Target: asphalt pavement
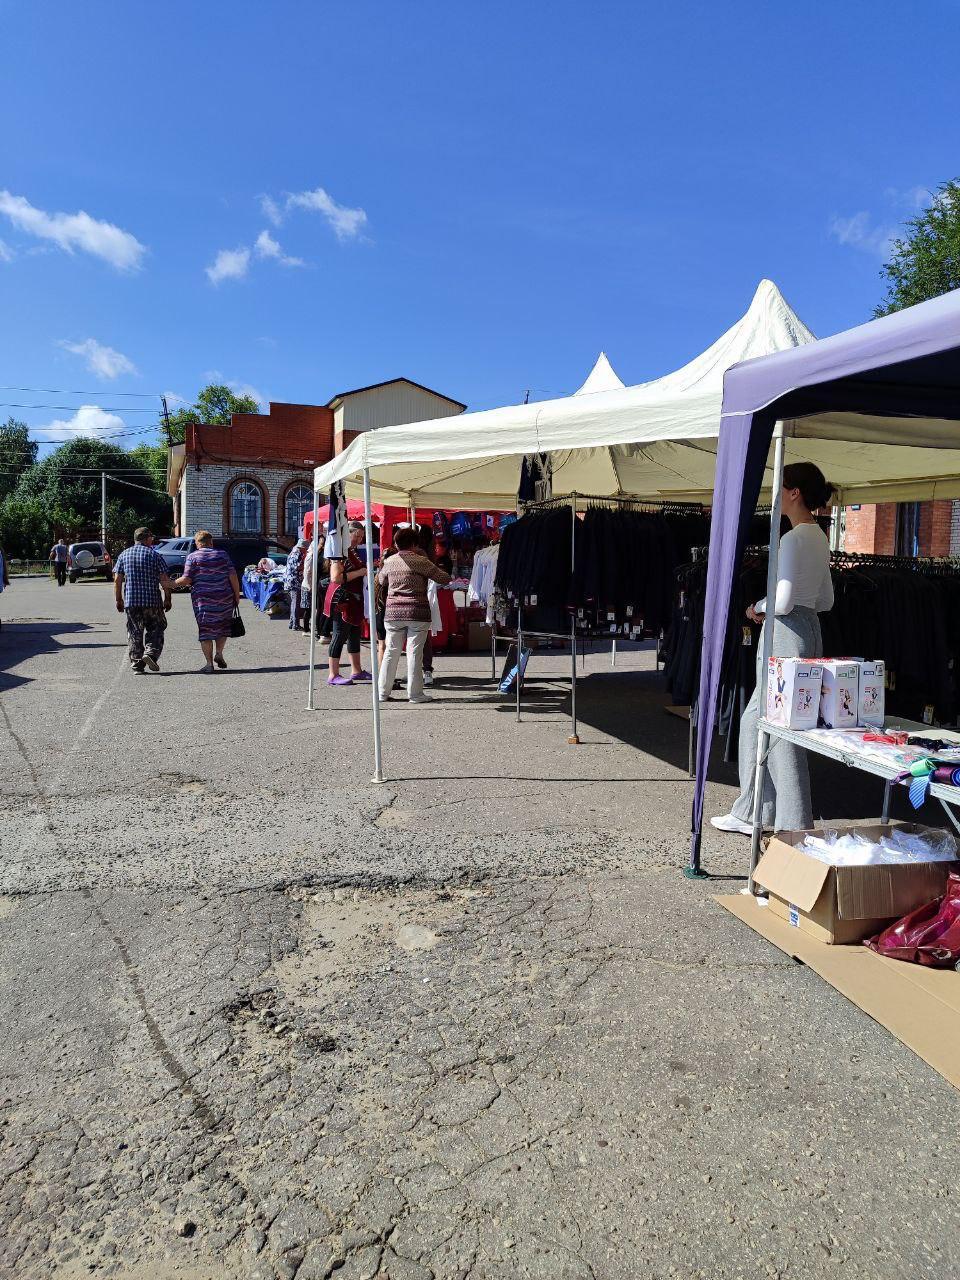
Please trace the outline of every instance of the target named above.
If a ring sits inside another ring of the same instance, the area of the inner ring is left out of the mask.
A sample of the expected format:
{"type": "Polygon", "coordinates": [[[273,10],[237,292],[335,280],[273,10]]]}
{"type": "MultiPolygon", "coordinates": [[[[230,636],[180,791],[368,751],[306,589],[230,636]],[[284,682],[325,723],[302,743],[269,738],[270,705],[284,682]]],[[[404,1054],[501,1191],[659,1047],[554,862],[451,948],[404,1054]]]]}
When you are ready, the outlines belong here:
{"type": "MultiPolygon", "coordinates": [[[[139,1280],[423,1280],[684,1277],[939,1277],[959,1274],[957,1092],[840,995],[719,909],[712,896],[742,887],[747,842],[710,832],[704,853],[712,880],[684,880],[691,796],[685,724],[664,712],[666,699],[650,648],[588,655],[577,694],[582,746],[569,746],[569,657],[535,656],[518,724],[514,703],[494,692],[488,655],[439,657],[431,704],[383,708],[386,784],[371,784],[370,688],[329,689],[320,668],[315,712],[306,710],[307,639],[244,604],[247,637],[227,645],[228,671],[204,676],[188,598],[176,596],[159,675],[130,673],[123,626],[107,585],[20,579],[0,599],[0,1063],[5,1105],[0,1173],[0,1276],[139,1280]]],[[[873,816],[879,803],[876,785],[824,763],[815,774],[815,798],[829,816],[873,816]]],[[[709,811],[728,808],[735,774],[718,759],[709,811]]]]}

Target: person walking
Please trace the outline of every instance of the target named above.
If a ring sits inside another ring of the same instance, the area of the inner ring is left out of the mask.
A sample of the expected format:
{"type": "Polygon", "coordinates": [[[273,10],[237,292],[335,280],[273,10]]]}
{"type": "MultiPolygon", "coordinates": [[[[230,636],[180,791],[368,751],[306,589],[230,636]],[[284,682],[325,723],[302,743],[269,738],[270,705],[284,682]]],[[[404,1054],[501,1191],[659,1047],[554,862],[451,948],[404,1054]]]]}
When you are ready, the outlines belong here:
{"type": "Polygon", "coordinates": [[[284,570],[284,586],[288,593],[290,605],[289,629],[300,630],[302,613],[301,592],[303,581],[303,560],[309,544],[307,539],[301,537],[289,553],[284,570]]]}
{"type": "MultiPolygon", "coordinates": [[[[9,574],[6,556],[2,545],[0,545],[0,595],[10,584],[9,574]]],[[[0,627],[2,627],[2,620],[0,620],[0,627]]]]}
{"type": "Polygon", "coordinates": [[[179,587],[191,587],[191,601],[198,627],[198,638],[206,664],[200,669],[203,674],[214,674],[215,666],[226,670],[227,664],[223,655],[226,640],[230,637],[234,610],[240,601],[241,591],[235,568],[226,552],[213,547],[213,536],[210,532],[202,530],[197,532],[194,539],[197,550],[187,555],[183,573],[174,584],[179,587]]]}
{"type": "Polygon", "coordinates": [[[166,614],[172,607],[172,583],[163,560],[153,546],[153,534],[147,527],[139,527],[134,534],[134,544],[121,552],[114,567],[115,602],[118,612],[125,613],[130,664],[134,673],[143,674],[145,667],[154,672],[159,671],[159,659],[163,649],[166,614]]]}
{"type": "Polygon", "coordinates": [[[445,586],[451,578],[418,549],[416,531],[411,528],[397,529],[394,541],[395,553],[381,565],[377,580],[386,586],[386,602],[384,614],[386,641],[384,661],[379,674],[379,698],[381,702],[389,702],[400,657],[406,643],[407,649],[407,695],[411,703],[426,702],[430,700],[423,692],[423,652],[429,630],[431,614],[427,593],[427,582],[432,581],[445,586]]]}
{"type": "Polygon", "coordinates": [[[57,583],[61,588],[65,583],[67,578],[68,552],[68,545],[62,536],[51,549],[48,559],[52,563],[57,583]]]}
{"type": "Polygon", "coordinates": [[[362,669],[360,657],[362,624],[364,619],[363,581],[367,574],[367,569],[356,550],[364,535],[364,526],[352,521],[349,527],[349,542],[346,557],[329,559],[330,581],[325,594],[323,614],[332,621],[332,632],[329,644],[329,668],[328,685],[340,687],[357,682],[371,682],[372,676],[362,669]],[[340,660],[345,644],[351,664],[351,675],[347,678],[341,674],[340,660]]]}
{"type": "MultiPolygon", "coordinates": [[[[760,701],[767,699],[767,673],[761,670],[764,632],[773,625],[772,656],[814,659],[824,655],[819,614],[832,610],[834,601],[828,540],[812,513],[828,504],[834,490],[817,466],[807,461],[787,465],[783,470],[782,510],[792,527],[781,539],[775,601],[764,599],[746,609],[747,619],[763,625],[757,648],[757,685],[741,719],[739,742],[739,771],[741,791],[729,814],[711,818],[712,825],[721,831],[752,835],[760,701]]],[[[783,740],[773,742],[768,753],[761,815],[764,828],[777,831],[807,829],[814,824],[806,753],[802,748],[783,740]]]]}

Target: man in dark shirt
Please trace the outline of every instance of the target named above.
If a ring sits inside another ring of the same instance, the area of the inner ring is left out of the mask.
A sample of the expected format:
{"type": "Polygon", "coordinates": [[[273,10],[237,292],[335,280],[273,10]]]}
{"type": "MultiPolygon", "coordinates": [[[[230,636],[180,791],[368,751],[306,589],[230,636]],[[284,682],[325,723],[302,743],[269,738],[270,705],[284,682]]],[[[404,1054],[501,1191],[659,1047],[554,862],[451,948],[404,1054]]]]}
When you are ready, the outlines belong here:
{"type": "Polygon", "coordinates": [[[65,539],[61,537],[51,549],[49,559],[53,566],[58,586],[62,586],[66,583],[68,563],[68,548],[65,539]]]}
{"type": "Polygon", "coordinates": [[[135,531],[133,545],[120,553],[114,568],[115,601],[118,612],[125,613],[128,638],[128,653],[134,673],[143,674],[146,667],[155,672],[159,670],[158,660],[163,649],[166,614],[172,606],[172,583],[163,560],[153,546],[153,535],[149,529],[142,527],[135,531]]]}

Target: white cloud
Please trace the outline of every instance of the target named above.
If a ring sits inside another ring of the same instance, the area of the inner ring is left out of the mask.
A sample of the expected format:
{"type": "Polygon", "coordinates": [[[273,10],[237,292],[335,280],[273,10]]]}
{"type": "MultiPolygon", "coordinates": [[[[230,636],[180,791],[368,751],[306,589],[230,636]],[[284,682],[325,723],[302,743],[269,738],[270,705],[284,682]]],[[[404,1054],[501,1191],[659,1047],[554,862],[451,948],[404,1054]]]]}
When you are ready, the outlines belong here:
{"type": "Polygon", "coordinates": [[[268,195],[264,195],[260,197],[261,209],[265,217],[275,226],[280,226],[283,219],[283,212],[277,203],[268,195]]]}
{"type": "Polygon", "coordinates": [[[868,212],[862,211],[845,218],[834,216],[829,223],[829,234],[843,245],[854,248],[875,256],[886,257],[890,250],[892,241],[898,233],[898,228],[876,224],[868,212]]]}
{"type": "Polygon", "coordinates": [[[58,419],[42,427],[30,427],[31,436],[39,441],[60,442],[72,437],[99,437],[113,435],[124,430],[125,425],[122,418],[114,414],[104,411],[96,405],[84,405],[79,407],[75,414],[69,419],[58,419]]]}
{"type": "Polygon", "coordinates": [[[241,247],[233,250],[220,250],[212,265],[206,267],[205,271],[212,284],[218,285],[225,280],[244,278],[247,274],[251,255],[249,249],[241,247]]]}
{"type": "Polygon", "coordinates": [[[287,267],[301,267],[306,265],[303,259],[286,255],[279,244],[267,230],[263,230],[259,235],[254,246],[254,251],[258,257],[272,259],[287,267]]]}
{"type": "Polygon", "coordinates": [[[72,214],[57,212],[52,214],[31,205],[24,197],[0,189],[0,213],[5,214],[18,229],[43,241],[51,242],[69,254],[80,250],[107,262],[118,270],[133,271],[139,268],[146,249],[132,234],[111,223],[95,219],[82,210],[72,214]]]}
{"type": "Polygon", "coordinates": [[[929,189],[922,186],[916,186],[911,188],[901,189],[890,187],[884,193],[885,197],[891,204],[911,210],[917,210],[927,205],[933,197],[929,189]]]}
{"type": "Polygon", "coordinates": [[[261,196],[261,208],[270,221],[279,226],[285,216],[293,209],[302,209],[312,212],[318,212],[325,218],[341,241],[358,237],[368,221],[366,212],[361,208],[351,208],[338,204],[321,186],[311,191],[296,193],[287,193],[282,207],[269,196],[261,196]]]}
{"type": "Polygon", "coordinates": [[[168,408],[179,406],[185,406],[189,403],[187,399],[177,393],[171,391],[167,391],[163,393],[167,401],[168,408]]]}
{"type": "Polygon", "coordinates": [[[234,394],[241,397],[248,396],[257,402],[258,406],[262,409],[267,402],[265,397],[254,387],[250,384],[233,381],[228,381],[226,384],[234,394]]]}
{"type": "Polygon", "coordinates": [[[15,254],[12,248],[4,241],[0,238],[0,262],[8,263],[14,260],[15,254]]]}
{"type": "Polygon", "coordinates": [[[255,340],[258,344],[268,348],[273,349],[278,346],[278,340],[273,337],[267,335],[257,336],[255,340]]]}
{"type": "Polygon", "coordinates": [[[89,371],[101,378],[113,379],[122,374],[136,375],[138,371],[131,360],[127,356],[112,348],[101,344],[93,338],[88,338],[82,342],[74,343],[67,340],[61,340],[58,345],[68,352],[83,357],[89,371]]]}

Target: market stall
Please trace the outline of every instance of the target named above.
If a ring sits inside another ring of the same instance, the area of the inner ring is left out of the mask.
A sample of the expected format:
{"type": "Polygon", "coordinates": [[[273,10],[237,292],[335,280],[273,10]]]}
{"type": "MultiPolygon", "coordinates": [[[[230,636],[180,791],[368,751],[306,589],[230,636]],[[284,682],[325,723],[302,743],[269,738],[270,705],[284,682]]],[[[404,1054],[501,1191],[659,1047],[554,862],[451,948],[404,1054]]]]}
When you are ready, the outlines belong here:
{"type": "MultiPolygon", "coordinates": [[[[762,281],[746,314],[706,351],[675,372],[641,385],[580,393],[564,398],[462,415],[452,419],[387,427],[359,435],[341,455],[314,472],[317,498],[335,482],[343,482],[346,494],[390,505],[468,510],[507,510],[516,504],[519,468],[524,455],[550,454],[554,497],[579,493],[610,497],[635,497],[674,501],[711,501],[724,372],[733,363],[812,341],[812,335],[771,282],[762,281]]],[[[373,693],[375,780],[382,781],[379,705],[373,693]]],[[[850,459],[842,478],[856,479],[855,460],[850,459]]],[[[609,377],[601,367],[599,382],[609,384],[609,377]]]]}
{"type": "MultiPolygon", "coordinates": [[[[700,686],[701,731],[698,742],[690,860],[691,871],[699,870],[704,795],[731,594],[752,514],[762,488],[769,485],[773,498],[767,585],[767,596],[775,594],[779,548],[779,505],[787,440],[792,458],[815,460],[832,480],[841,461],[859,458],[857,479],[844,482],[842,500],[853,494],[870,501],[960,496],[960,292],[955,292],[790,352],[783,352],[730,369],[725,379],[717,467],[717,496],[711,530],[700,686]]],[[[757,752],[758,783],[762,783],[769,737],[761,723],[757,752]]],[[[759,814],[755,814],[752,866],[757,863],[759,814]]],[[[770,652],[768,635],[761,670],[766,670],[770,652]]]]}

